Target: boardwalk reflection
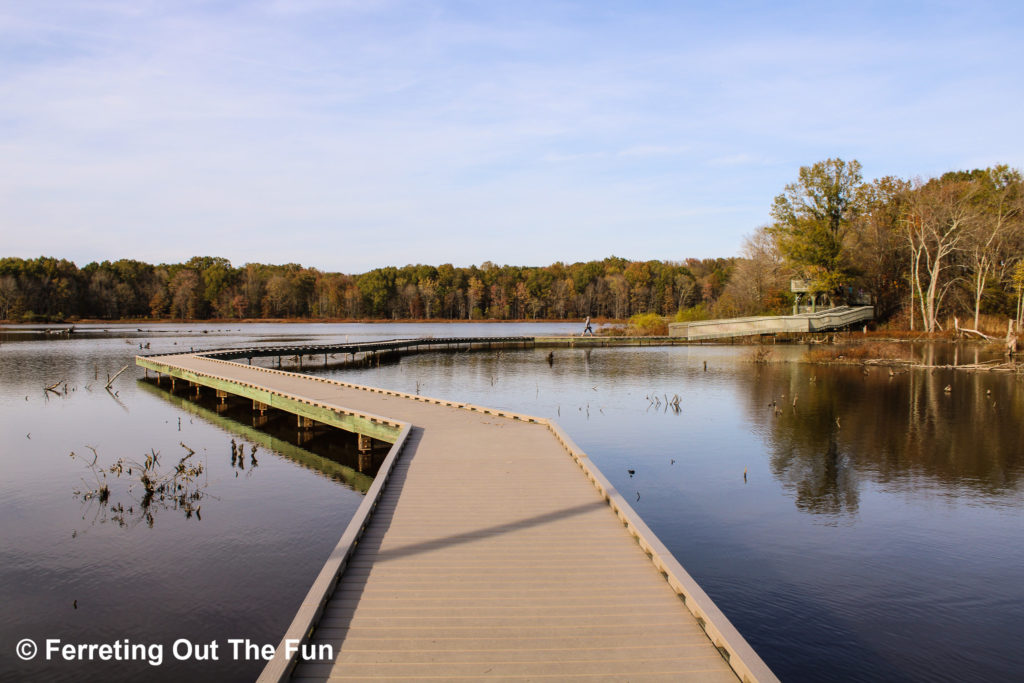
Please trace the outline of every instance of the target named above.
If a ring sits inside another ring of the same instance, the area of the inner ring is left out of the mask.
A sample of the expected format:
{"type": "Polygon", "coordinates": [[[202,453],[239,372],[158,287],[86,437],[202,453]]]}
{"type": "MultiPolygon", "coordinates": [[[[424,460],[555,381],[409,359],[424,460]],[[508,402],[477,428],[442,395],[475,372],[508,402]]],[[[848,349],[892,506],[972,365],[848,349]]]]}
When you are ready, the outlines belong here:
{"type": "Polygon", "coordinates": [[[366,492],[386,450],[377,449],[367,454],[360,454],[356,448],[354,435],[332,429],[330,435],[292,427],[294,418],[289,419],[274,415],[269,411],[260,415],[239,404],[220,403],[209,395],[197,400],[193,395],[188,398],[171,393],[149,381],[139,379],[138,386],[148,393],[161,397],[182,409],[262,447],[360,492],[366,492]]]}

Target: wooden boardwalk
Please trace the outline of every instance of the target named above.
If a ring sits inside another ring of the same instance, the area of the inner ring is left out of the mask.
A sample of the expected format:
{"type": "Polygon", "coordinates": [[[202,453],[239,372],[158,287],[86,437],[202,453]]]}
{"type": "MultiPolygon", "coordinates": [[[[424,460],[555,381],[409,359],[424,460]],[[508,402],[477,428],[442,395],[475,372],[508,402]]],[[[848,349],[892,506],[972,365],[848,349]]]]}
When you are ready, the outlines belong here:
{"type": "Polygon", "coordinates": [[[589,460],[553,422],[451,402],[434,400],[188,354],[139,359],[139,365],[220,389],[234,385],[242,396],[258,389],[317,410],[340,411],[349,426],[365,419],[380,435],[384,418],[396,442],[366,500],[316,582],[286,636],[330,647],[334,659],[292,662],[283,658],[284,641],[260,680],[559,680],[770,681],[776,678],[589,460]]]}

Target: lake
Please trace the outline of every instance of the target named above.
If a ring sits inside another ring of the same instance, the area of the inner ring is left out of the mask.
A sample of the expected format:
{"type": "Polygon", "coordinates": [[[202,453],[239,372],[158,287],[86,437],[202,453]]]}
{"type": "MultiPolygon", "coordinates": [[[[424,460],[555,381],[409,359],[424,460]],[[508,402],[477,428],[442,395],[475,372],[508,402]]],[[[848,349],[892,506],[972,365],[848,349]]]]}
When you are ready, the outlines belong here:
{"type": "MultiPolygon", "coordinates": [[[[908,371],[801,363],[805,347],[775,345],[768,363],[754,363],[750,346],[710,346],[557,350],[550,365],[547,349],[414,355],[381,367],[316,370],[331,377],[553,417],[574,437],[782,680],[1011,680],[1024,666],[1018,643],[1024,629],[1022,452],[1024,383],[1012,376],[941,369],[908,371]]],[[[281,419],[254,426],[250,411],[222,410],[210,396],[197,402],[136,380],[143,373],[133,367],[114,381],[115,396],[102,388],[108,378],[140,353],[303,341],[321,343],[429,336],[498,336],[579,333],[576,324],[166,325],[83,325],[70,337],[45,336],[7,327],[0,331],[1,407],[0,588],[3,678],[89,680],[136,677],[252,680],[263,662],[24,664],[9,653],[20,639],[137,643],[239,639],[276,643],[365,490],[368,473],[359,471],[354,446],[342,437],[298,445],[295,428],[281,419]],[[105,502],[93,496],[96,468],[157,453],[169,464],[188,454],[203,464],[194,501],[141,507],[139,492],[117,477],[105,502]],[[66,380],[56,394],[42,388],[66,380]]],[[[921,356],[974,363],[978,347],[916,347],[921,356]]]]}

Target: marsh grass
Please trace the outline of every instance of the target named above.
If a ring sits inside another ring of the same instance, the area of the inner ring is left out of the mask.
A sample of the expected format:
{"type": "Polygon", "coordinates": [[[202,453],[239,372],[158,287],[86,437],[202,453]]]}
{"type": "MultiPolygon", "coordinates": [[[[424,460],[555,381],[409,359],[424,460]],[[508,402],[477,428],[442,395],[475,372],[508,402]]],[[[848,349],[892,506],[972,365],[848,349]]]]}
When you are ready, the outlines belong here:
{"type": "Polygon", "coordinates": [[[207,484],[204,464],[192,459],[196,452],[182,443],[187,453],[169,468],[164,468],[160,462],[160,453],[153,449],[141,462],[123,457],[106,466],[99,466],[99,455],[95,447],[87,446],[93,455],[91,460],[74,452],[69,453],[72,459],[82,460],[92,476],[93,482],[82,481],[84,485],[73,492],[86,506],[97,506],[93,520],[102,522],[111,521],[125,527],[132,521],[143,521],[151,528],[155,522],[154,511],[158,509],[171,509],[183,512],[186,518],[195,517],[201,521],[200,504],[207,484]],[[119,497],[127,500],[112,498],[111,481],[119,481],[123,484],[117,491],[119,497]]]}
{"type": "Polygon", "coordinates": [[[856,344],[848,344],[833,346],[823,346],[809,350],[804,356],[805,362],[818,363],[858,363],[871,360],[904,361],[908,362],[913,360],[913,350],[907,345],[894,342],[880,342],[870,341],[856,344]]]}

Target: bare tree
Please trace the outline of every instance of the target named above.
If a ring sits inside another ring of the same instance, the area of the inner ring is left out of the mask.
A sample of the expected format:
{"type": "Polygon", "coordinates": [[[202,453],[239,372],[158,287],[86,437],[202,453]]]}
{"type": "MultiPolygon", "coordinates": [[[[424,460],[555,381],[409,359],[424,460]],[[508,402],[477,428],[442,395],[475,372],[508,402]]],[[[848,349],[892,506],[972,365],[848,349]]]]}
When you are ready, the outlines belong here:
{"type": "Polygon", "coordinates": [[[903,233],[909,247],[910,261],[911,306],[912,310],[915,291],[920,304],[924,330],[934,332],[939,325],[937,315],[944,295],[954,281],[946,275],[950,257],[962,247],[968,235],[968,230],[977,213],[978,184],[969,181],[933,179],[922,185],[918,184],[909,201],[908,209],[903,219],[903,233]]]}
{"type": "Polygon", "coordinates": [[[782,258],[767,227],[761,227],[745,239],[741,252],[743,256],[736,263],[735,268],[723,293],[723,299],[728,297],[729,305],[737,315],[747,315],[763,313],[775,307],[770,300],[786,288],[786,272],[782,258]]]}

